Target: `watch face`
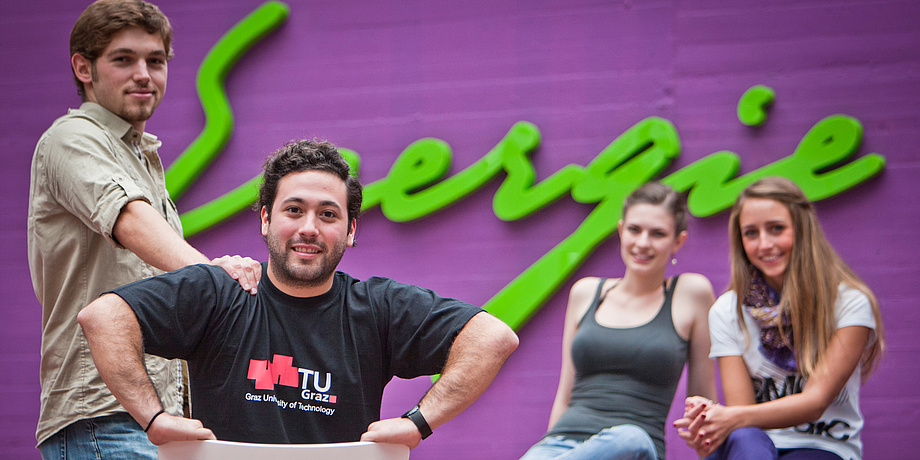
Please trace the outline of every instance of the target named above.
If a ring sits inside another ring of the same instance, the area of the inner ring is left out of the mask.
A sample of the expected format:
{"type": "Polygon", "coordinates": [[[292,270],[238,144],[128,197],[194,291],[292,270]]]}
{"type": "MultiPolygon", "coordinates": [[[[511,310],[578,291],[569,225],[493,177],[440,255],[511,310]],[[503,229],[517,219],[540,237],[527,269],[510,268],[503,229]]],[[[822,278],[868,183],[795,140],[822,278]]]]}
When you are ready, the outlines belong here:
{"type": "Polygon", "coordinates": [[[406,418],[413,422],[419,430],[422,436],[422,439],[425,439],[432,434],[432,431],[428,425],[424,418],[420,412],[419,406],[415,406],[403,415],[402,418],[406,418]]]}

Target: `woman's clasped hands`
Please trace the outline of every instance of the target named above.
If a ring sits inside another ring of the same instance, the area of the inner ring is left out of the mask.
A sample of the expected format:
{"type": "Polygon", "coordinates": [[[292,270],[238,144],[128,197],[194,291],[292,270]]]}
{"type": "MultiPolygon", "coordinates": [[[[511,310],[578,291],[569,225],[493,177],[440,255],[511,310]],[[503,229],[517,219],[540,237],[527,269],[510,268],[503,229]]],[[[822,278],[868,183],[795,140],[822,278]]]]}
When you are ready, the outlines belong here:
{"type": "Polygon", "coordinates": [[[707,398],[699,396],[690,396],[685,401],[685,409],[683,417],[674,421],[674,426],[678,431],[679,436],[702,457],[708,456],[723,443],[731,432],[741,426],[734,423],[738,420],[733,407],[724,406],[707,398]]]}

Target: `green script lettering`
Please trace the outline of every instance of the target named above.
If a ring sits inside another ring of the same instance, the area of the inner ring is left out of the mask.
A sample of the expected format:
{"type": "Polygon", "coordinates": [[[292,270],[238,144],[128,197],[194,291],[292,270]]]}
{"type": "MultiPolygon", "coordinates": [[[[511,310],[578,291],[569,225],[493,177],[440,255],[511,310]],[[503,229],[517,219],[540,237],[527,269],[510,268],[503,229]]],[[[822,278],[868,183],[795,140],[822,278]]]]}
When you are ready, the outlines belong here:
{"type": "MultiPolygon", "coordinates": [[[[506,222],[525,218],[569,193],[576,203],[597,204],[575,231],[525,270],[488,301],[483,307],[518,330],[601,244],[615,232],[624,198],[638,187],[658,176],[680,153],[680,142],[675,127],[667,120],[653,116],[636,123],[602,150],[588,166],[568,165],[535,185],[535,171],[529,156],[542,141],[537,126],[523,121],[515,123],[504,137],[480,160],[447,179],[453,153],[446,142],[428,137],[410,144],[398,157],[386,177],[365,186],[364,212],[378,206],[385,217],[393,222],[407,222],[428,216],[475,192],[504,170],[506,176],[493,198],[493,211],[498,218],[506,222]]],[[[811,200],[818,201],[853,187],[880,173],[886,163],[883,156],[873,153],[846,163],[855,153],[861,143],[863,131],[859,120],[845,115],[833,115],[819,121],[807,133],[791,155],[739,177],[740,158],[729,150],[713,153],[660,180],[680,191],[688,191],[688,207],[693,216],[706,217],[728,208],[747,185],[769,175],[784,176],[796,182],[811,200]]],[[[228,193],[181,216],[187,236],[204,231],[248,207],[257,199],[260,177],[256,177],[228,193]]],[[[250,26],[260,29],[243,36],[231,37],[239,25],[218,43],[239,54],[286,18],[285,5],[270,1],[248,17],[250,26]]],[[[166,179],[191,182],[221,150],[223,142],[201,144],[198,139],[169,170],[179,171],[166,179]]],[[[744,94],[737,109],[740,122],[753,126],[764,123],[767,106],[773,99],[772,89],[757,85],[744,94]]],[[[223,94],[223,77],[199,84],[203,105],[209,105],[209,94],[223,94]],[[205,93],[201,86],[216,85],[205,93]]],[[[361,158],[355,151],[340,149],[357,176],[361,158]]],[[[224,58],[225,72],[236,58],[224,58]]],[[[229,105],[214,104],[229,113],[229,105]]],[[[207,137],[208,126],[199,138],[207,137]]]]}

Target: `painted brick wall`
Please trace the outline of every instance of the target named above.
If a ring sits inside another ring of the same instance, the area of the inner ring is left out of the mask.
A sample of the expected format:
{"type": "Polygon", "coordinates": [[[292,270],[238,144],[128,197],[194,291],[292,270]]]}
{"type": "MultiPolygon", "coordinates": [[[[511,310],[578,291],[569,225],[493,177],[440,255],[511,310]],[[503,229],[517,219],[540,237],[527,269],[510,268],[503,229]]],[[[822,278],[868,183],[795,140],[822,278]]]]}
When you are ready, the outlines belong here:
{"type": "MultiPolygon", "coordinates": [[[[682,149],[662,177],[720,150],[737,153],[742,175],[790,155],[809,128],[828,115],[845,114],[859,119],[865,131],[858,157],[875,152],[887,159],[883,174],[851,190],[816,204],[831,243],[879,295],[887,328],[889,349],[880,370],[863,389],[861,403],[868,422],[863,434],[866,458],[909,458],[916,444],[914,434],[920,426],[920,397],[915,388],[920,320],[911,288],[920,271],[915,252],[920,216],[920,154],[920,3],[913,1],[827,1],[787,0],[770,2],[702,1],[329,1],[291,1],[288,22],[245,54],[229,74],[226,85],[237,126],[221,157],[178,202],[181,212],[199,206],[255,176],[264,156],[290,138],[323,137],[362,155],[361,178],[366,183],[382,179],[407,145],[430,136],[447,142],[453,150],[452,175],[483,157],[517,121],[529,121],[541,129],[541,145],[531,156],[539,182],[568,164],[586,165],[614,139],[647,116],[661,117],[675,124],[682,149]],[[751,129],[739,123],[734,110],[741,94],[756,83],[771,86],[777,95],[765,126],[751,129]]],[[[68,67],[67,37],[85,2],[42,0],[9,4],[0,18],[0,108],[0,210],[0,243],[6,255],[0,274],[7,286],[0,327],[0,448],[2,458],[38,458],[33,438],[38,409],[38,374],[41,314],[30,285],[25,243],[29,166],[35,141],[53,119],[78,103],[68,67]]],[[[567,195],[527,218],[505,223],[492,213],[491,200],[503,178],[501,173],[481,189],[436,214],[412,222],[392,223],[374,208],[360,221],[360,246],[348,251],[341,267],[359,278],[380,274],[433,289],[481,305],[577,228],[594,206],[576,203],[567,195]]],[[[521,345],[487,393],[476,404],[413,451],[413,459],[516,458],[544,432],[558,377],[562,321],[567,289],[581,275],[617,276],[623,272],[615,237],[602,243],[520,331],[521,345]]],[[[169,165],[199,134],[205,120],[193,86],[198,66],[213,43],[261,2],[245,0],[198,1],[166,0],[158,3],[174,24],[176,57],[170,64],[169,91],[147,128],[165,141],[160,154],[169,165]]],[[[727,283],[726,214],[695,219],[675,270],[703,272],[720,291],[727,283]]],[[[231,252],[266,259],[254,213],[244,213],[190,240],[211,257],[231,252]]],[[[421,397],[429,381],[395,381],[388,390],[382,416],[397,416],[421,397]]],[[[668,459],[695,458],[670,431],[668,459]]]]}

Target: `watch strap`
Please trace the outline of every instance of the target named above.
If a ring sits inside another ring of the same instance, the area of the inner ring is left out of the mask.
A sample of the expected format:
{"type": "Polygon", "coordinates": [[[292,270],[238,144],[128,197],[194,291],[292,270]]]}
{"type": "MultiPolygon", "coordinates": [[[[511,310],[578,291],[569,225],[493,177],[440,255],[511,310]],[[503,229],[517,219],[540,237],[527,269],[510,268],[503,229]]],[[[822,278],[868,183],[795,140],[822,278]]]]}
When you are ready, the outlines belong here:
{"type": "Polygon", "coordinates": [[[402,418],[407,418],[415,424],[421,435],[421,439],[424,440],[432,434],[432,431],[430,427],[420,411],[418,405],[417,405],[402,415],[402,418]]]}

